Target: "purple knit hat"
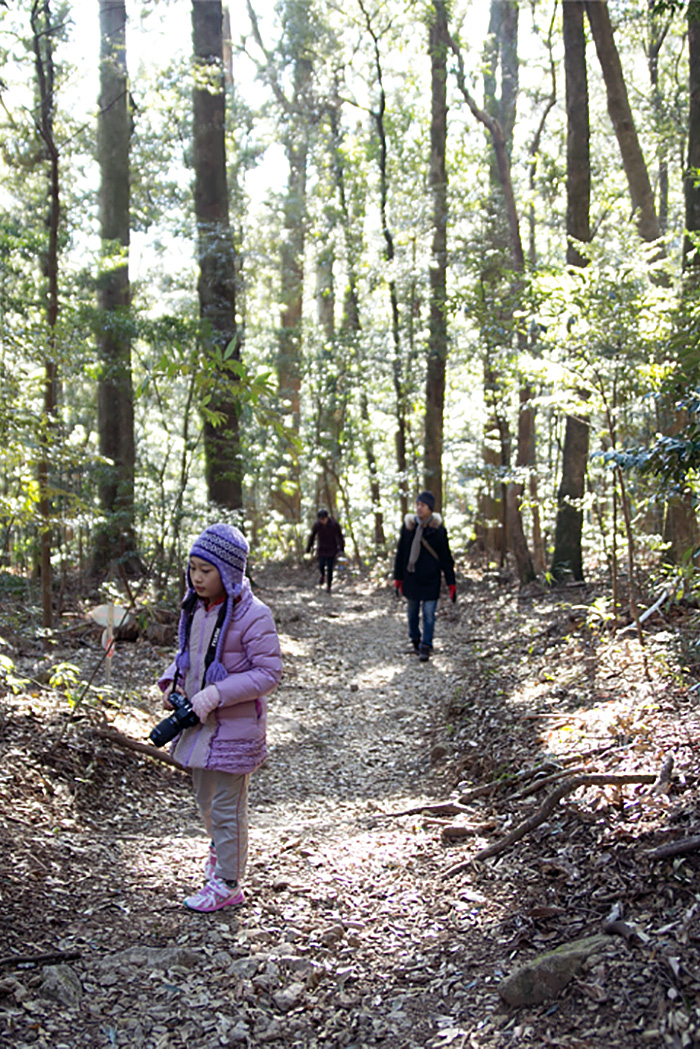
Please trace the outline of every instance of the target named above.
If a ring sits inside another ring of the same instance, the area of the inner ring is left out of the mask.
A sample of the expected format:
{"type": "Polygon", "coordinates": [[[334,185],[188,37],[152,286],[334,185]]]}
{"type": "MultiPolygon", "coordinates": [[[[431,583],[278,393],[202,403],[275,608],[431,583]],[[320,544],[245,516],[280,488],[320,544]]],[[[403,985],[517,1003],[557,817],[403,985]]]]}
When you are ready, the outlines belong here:
{"type": "MultiPolygon", "coordinates": [[[[244,588],[245,570],[249,546],[243,534],[234,526],[223,523],[218,523],[207,528],[195,541],[188,557],[197,557],[212,564],[218,569],[226,595],[226,609],[216,648],[215,657],[206,673],[206,683],[216,682],[227,676],[227,672],[220,660],[224,641],[232,616],[235,603],[244,588]]],[[[195,592],[192,586],[188,564],[187,575],[188,588],[184,600],[179,625],[179,650],[176,660],[178,670],[184,673],[189,666],[188,638],[190,621],[195,599],[195,592]]]]}

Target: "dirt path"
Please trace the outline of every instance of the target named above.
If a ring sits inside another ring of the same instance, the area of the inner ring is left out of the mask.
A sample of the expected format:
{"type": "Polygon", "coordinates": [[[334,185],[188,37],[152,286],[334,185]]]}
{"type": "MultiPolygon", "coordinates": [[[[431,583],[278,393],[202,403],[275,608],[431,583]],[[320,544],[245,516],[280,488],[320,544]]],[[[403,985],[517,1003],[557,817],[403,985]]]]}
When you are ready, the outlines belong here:
{"type": "MultiPolygon", "coordinates": [[[[460,775],[474,784],[517,769],[564,745],[532,717],[551,717],[552,704],[576,725],[576,754],[608,742],[612,712],[606,682],[621,666],[593,656],[589,634],[566,642],[566,660],[551,674],[572,620],[559,599],[528,606],[498,581],[460,584],[460,605],[440,604],[434,659],[423,665],[408,651],[403,604],[362,578],[343,579],[331,597],[310,585],[308,571],[269,568],[255,579],[277,619],[285,660],[285,676],[270,705],[270,758],[251,783],[251,847],[245,908],[204,917],[183,910],[181,900],[200,880],[206,845],[186,775],[117,749],[91,735],[92,714],[56,748],[67,714],[44,692],[0,697],[0,901],[3,907],[2,955],[64,952],[66,968],[4,966],[0,974],[0,1045],[62,1047],[278,1046],[282,1049],[340,1047],[497,1049],[551,1045],[581,1049],[694,1044],[690,1008],[674,1021],[672,990],[687,995],[695,984],[669,981],[663,958],[690,951],[698,920],[692,893],[672,877],[653,900],[645,892],[657,872],[629,854],[629,816],[622,816],[620,832],[598,804],[554,819],[513,854],[445,882],[444,871],[461,853],[440,844],[441,821],[422,815],[392,815],[455,793],[460,775]],[[613,900],[630,900],[655,935],[654,951],[635,955],[617,939],[605,960],[554,1004],[511,1010],[497,996],[497,982],[523,957],[598,929],[613,900]]],[[[690,754],[698,725],[670,697],[663,738],[690,754]]],[[[153,686],[146,703],[115,715],[122,730],[143,739],[157,711],[153,686]]],[[[653,731],[621,727],[617,744],[628,761],[631,747],[648,766],[653,731]]],[[[488,797],[474,805],[474,814],[512,825],[519,809],[488,797]]],[[[170,653],[147,651],[140,674],[151,679],[170,653]]],[[[647,695],[632,665],[627,684],[639,707],[647,695]]]]}

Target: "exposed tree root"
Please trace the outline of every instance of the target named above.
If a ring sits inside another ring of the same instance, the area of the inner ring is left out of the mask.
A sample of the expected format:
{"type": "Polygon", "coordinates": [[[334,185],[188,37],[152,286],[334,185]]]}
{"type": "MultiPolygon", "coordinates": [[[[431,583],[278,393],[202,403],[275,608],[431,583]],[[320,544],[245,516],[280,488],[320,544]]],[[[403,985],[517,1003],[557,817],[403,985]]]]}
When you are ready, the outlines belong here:
{"type": "Polygon", "coordinates": [[[503,838],[486,847],[467,860],[454,865],[445,872],[443,877],[448,878],[468,868],[475,859],[481,861],[504,852],[512,845],[524,837],[543,823],[563,798],[581,787],[597,786],[619,786],[631,784],[656,783],[657,775],[639,773],[617,774],[593,773],[578,775],[563,783],[549,794],[538,810],[530,817],[522,822],[503,838]]]}

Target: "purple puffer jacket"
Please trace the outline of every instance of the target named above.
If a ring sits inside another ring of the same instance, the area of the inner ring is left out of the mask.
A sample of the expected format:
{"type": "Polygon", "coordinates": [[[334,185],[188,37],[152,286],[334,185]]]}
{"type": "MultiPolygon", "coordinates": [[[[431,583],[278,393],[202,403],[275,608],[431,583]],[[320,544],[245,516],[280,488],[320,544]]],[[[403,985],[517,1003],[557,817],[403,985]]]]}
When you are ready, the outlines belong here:
{"type": "MultiPolygon", "coordinates": [[[[234,609],[232,620],[225,637],[221,659],[229,676],[206,687],[217,704],[204,723],[184,731],[173,741],[171,755],[184,766],[212,769],[233,773],[250,773],[266,759],[266,695],[276,687],[282,672],[280,646],[270,609],[245,586],[241,599],[234,609]]],[[[204,603],[199,600],[193,616],[189,641],[190,663],[184,682],[178,677],[177,687],[191,699],[201,689],[205,658],[221,605],[205,610],[204,603]]],[[[176,675],[174,661],[157,682],[163,691],[176,675]]]]}

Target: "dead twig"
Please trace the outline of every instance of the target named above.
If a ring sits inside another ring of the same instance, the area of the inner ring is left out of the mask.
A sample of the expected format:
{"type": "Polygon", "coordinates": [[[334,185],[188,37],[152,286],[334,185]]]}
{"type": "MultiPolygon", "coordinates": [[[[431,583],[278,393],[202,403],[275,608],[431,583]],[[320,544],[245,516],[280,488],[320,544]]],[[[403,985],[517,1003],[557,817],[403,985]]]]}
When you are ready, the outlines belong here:
{"type": "Polygon", "coordinates": [[[470,811],[469,807],[463,804],[455,802],[438,802],[436,803],[428,803],[396,812],[387,812],[382,815],[390,817],[399,817],[408,815],[429,814],[435,816],[439,815],[448,816],[453,816],[470,811]]]}
{"type": "Polygon", "coordinates": [[[546,762],[541,765],[524,769],[510,775],[502,777],[472,789],[461,795],[458,800],[460,805],[468,805],[471,800],[526,780],[541,773],[561,769],[560,763],[546,762]]]}
{"type": "Polygon", "coordinates": [[[518,793],[512,796],[511,801],[519,801],[537,792],[543,787],[547,786],[559,781],[566,776],[580,774],[586,772],[586,766],[579,766],[572,769],[565,769],[538,780],[518,793]]]}
{"type": "Polygon", "coordinates": [[[657,777],[653,774],[612,774],[598,773],[578,775],[563,783],[551,792],[536,812],[530,817],[522,822],[503,838],[481,850],[468,860],[456,864],[445,872],[443,877],[448,878],[468,868],[473,860],[484,860],[507,850],[510,846],[524,837],[543,823],[563,798],[581,787],[596,786],[619,786],[631,784],[654,783],[657,777]]]}
{"type": "Polygon", "coordinates": [[[696,851],[700,848],[700,836],[693,836],[695,837],[686,838],[660,846],[646,853],[651,860],[668,858],[679,855],[687,854],[696,851]]]}

